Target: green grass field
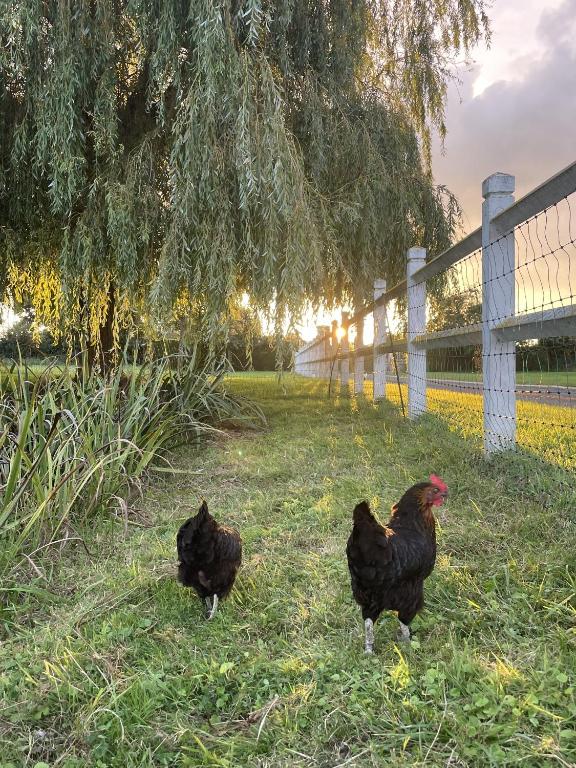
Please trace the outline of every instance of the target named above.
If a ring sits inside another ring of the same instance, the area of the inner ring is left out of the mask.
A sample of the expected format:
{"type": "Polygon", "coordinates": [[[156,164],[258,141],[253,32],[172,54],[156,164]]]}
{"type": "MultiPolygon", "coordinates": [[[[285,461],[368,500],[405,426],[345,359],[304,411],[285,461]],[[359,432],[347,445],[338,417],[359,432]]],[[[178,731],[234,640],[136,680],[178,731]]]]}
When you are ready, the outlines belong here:
{"type": "MultiPolygon", "coordinates": [[[[545,385],[572,386],[576,385],[576,371],[519,371],[516,375],[517,384],[521,385],[540,384],[545,385]]],[[[428,371],[428,378],[435,379],[447,379],[457,381],[482,381],[482,375],[479,373],[466,372],[428,371]]]]}
{"type": "MultiPolygon", "coordinates": [[[[516,404],[517,444],[521,453],[543,460],[535,465],[534,472],[545,482],[552,493],[558,492],[553,481],[562,476],[571,489],[574,485],[574,475],[557,474],[560,469],[573,473],[576,468],[576,409],[525,401],[518,399],[516,404]]],[[[451,391],[429,387],[427,391],[427,407],[429,412],[436,415],[445,422],[449,429],[466,439],[466,448],[482,448],[483,412],[482,395],[469,393],[464,390],[451,391]]],[[[387,387],[387,397],[399,406],[400,400],[397,386],[390,382],[387,387]]],[[[408,396],[407,387],[402,385],[404,404],[408,396]]],[[[372,396],[369,383],[366,389],[367,398],[372,396]]],[[[510,471],[511,463],[508,459],[506,463],[510,471]]]]}
{"type": "MultiPolygon", "coordinates": [[[[523,371],[517,373],[516,378],[518,385],[527,385],[534,384],[564,386],[568,387],[576,385],[576,371],[523,371]]],[[[453,371],[428,371],[428,379],[447,379],[455,381],[482,381],[482,375],[478,373],[453,371]]],[[[38,376],[46,370],[46,363],[39,359],[35,359],[27,363],[29,374],[38,376]]],[[[277,374],[274,372],[260,371],[242,372],[241,376],[253,379],[276,378],[277,374]]],[[[0,361],[0,382],[5,376],[10,375],[9,371],[14,368],[14,361],[10,360],[0,361]]],[[[64,367],[64,363],[57,363],[54,370],[59,370],[64,367]]]]}
{"type": "MultiPolygon", "coordinates": [[[[455,768],[573,766],[576,762],[576,579],[574,567],[574,494],[567,469],[523,455],[486,462],[476,448],[477,424],[476,410],[458,401],[469,417],[468,427],[456,432],[449,397],[415,425],[402,420],[395,406],[346,397],[328,400],[323,383],[287,376],[279,386],[274,376],[240,375],[229,386],[260,401],[269,420],[266,431],[236,431],[213,439],[200,454],[183,448],[174,459],[174,473],[157,476],[128,518],[127,529],[104,527],[82,532],[94,557],[72,543],[35,567],[21,565],[32,579],[16,608],[4,610],[0,662],[0,767],[122,768],[164,766],[242,768],[426,766],[455,768]],[[452,494],[439,514],[439,561],[426,586],[427,608],[414,622],[415,640],[409,648],[395,644],[395,618],[386,615],[376,625],[376,655],[364,656],[361,614],[351,598],[345,554],[352,508],[359,499],[368,498],[382,518],[407,487],[434,471],[445,478],[452,494]],[[175,534],[180,523],[196,509],[202,495],[218,517],[242,530],[245,560],[235,589],[213,622],[207,623],[199,600],[175,582],[175,534]]],[[[542,435],[542,442],[558,439],[555,432],[542,435]]]]}

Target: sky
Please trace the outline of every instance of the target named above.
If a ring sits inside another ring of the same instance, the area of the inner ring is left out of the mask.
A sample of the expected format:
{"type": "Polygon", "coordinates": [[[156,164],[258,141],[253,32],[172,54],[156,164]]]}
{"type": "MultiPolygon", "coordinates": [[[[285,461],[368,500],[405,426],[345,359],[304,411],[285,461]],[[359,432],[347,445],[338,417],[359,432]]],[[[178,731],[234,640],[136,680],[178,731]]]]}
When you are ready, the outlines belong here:
{"type": "Polygon", "coordinates": [[[491,47],[479,46],[472,54],[475,63],[469,70],[459,67],[460,84],[452,84],[449,89],[446,117],[448,131],[443,154],[438,140],[434,143],[433,170],[436,182],[447,186],[457,197],[464,211],[464,233],[481,225],[481,182],[496,170],[516,176],[516,195],[517,199],[576,159],[576,0],[495,0],[488,12],[492,26],[491,47]]]}
{"type": "MultiPolygon", "coordinates": [[[[576,160],[576,0],[494,0],[488,12],[491,21],[492,35],[490,49],[483,44],[470,52],[471,63],[459,65],[455,71],[457,82],[450,83],[446,111],[447,136],[443,148],[438,138],[434,141],[432,164],[435,183],[447,186],[456,196],[463,210],[462,236],[481,224],[481,185],[485,178],[498,171],[515,175],[517,199],[576,160]]],[[[306,341],[316,337],[314,320],[310,315],[299,329],[306,341]]],[[[364,342],[370,344],[372,328],[365,327],[364,342]]],[[[328,323],[332,317],[327,315],[321,320],[328,323]]],[[[338,320],[340,312],[332,314],[338,320]]]]}

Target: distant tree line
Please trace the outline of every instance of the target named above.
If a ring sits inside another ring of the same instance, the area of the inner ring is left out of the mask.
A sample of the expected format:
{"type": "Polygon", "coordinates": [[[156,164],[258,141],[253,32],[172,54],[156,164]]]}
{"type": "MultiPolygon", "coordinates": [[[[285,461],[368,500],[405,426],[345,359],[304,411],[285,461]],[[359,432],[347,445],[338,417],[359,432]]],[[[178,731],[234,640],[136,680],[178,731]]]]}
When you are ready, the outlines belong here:
{"type": "Polygon", "coordinates": [[[39,357],[63,357],[67,354],[63,339],[56,343],[47,329],[43,329],[37,332],[33,331],[34,314],[30,308],[22,310],[14,324],[0,332],[0,357],[17,359],[20,355],[24,358],[39,357]]]}
{"type": "MultiPolygon", "coordinates": [[[[556,337],[536,340],[529,340],[516,343],[516,371],[565,371],[576,370],[576,339],[572,337],[556,337]]],[[[482,322],[482,305],[475,290],[462,291],[457,297],[432,297],[429,328],[432,332],[453,328],[463,328],[482,322]]],[[[427,358],[428,370],[442,372],[469,372],[482,373],[482,347],[477,345],[472,346],[434,350],[429,350],[427,358]]]]}
{"type": "Polygon", "coordinates": [[[556,337],[537,340],[536,344],[530,341],[520,342],[516,345],[517,371],[567,371],[576,370],[576,339],[572,337],[556,337]]]}

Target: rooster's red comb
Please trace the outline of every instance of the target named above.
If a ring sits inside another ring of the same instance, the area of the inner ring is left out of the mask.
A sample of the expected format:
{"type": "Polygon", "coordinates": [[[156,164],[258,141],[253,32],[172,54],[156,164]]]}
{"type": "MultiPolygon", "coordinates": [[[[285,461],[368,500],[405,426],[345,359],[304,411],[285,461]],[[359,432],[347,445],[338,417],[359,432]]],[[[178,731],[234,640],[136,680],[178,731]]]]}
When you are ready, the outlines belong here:
{"type": "Polygon", "coordinates": [[[437,475],[431,474],[429,479],[430,483],[438,487],[439,490],[444,492],[448,490],[447,486],[441,478],[437,475]]]}

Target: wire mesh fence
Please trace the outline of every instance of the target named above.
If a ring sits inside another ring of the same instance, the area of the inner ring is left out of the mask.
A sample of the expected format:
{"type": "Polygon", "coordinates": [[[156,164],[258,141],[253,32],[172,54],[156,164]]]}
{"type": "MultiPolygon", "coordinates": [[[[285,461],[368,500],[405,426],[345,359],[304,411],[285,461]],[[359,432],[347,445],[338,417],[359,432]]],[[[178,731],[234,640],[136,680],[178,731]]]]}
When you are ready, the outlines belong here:
{"type": "Polygon", "coordinates": [[[459,329],[463,332],[472,335],[476,329],[476,342],[460,346],[439,346],[428,349],[426,381],[427,393],[427,410],[442,415],[453,429],[463,433],[480,443],[482,431],[482,352],[478,327],[482,319],[482,250],[478,248],[431,281],[427,303],[427,320],[423,333],[440,334],[459,329]]]}
{"type": "Polygon", "coordinates": [[[572,193],[533,216],[515,229],[515,288],[516,314],[521,317],[541,318],[542,330],[537,337],[516,342],[515,350],[518,439],[519,446],[560,464],[573,466],[576,442],[576,332],[570,319],[574,316],[576,290],[574,266],[576,255],[576,194],[572,193]],[[556,322],[550,327],[543,322],[551,314],[556,315],[556,322]]]}
{"type": "Polygon", "coordinates": [[[334,331],[297,353],[295,369],[301,376],[324,379],[328,395],[345,390],[374,400],[387,398],[413,418],[424,411],[439,414],[449,425],[491,453],[516,446],[549,462],[572,468],[576,460],[576,334],[575,271],[572,263],[576,250],[576,164],[572,165],[514,204],[512,200],[513,178],[499,173],[485,181],[484,225],[445,253],[426,263],[422,249],[409,250],[407,279],[386,293],[384,281],[376,281],[372,320],[369,309],[355,313],[351,320],[356,333],[349,333],[349,322],[344,314],[340,338],[334,331]],[[366,344],[365,328],[374,325],[374,344],[366,344]],[[319,368],[317,350],[320,345],[329,364],[319,368]]]}

